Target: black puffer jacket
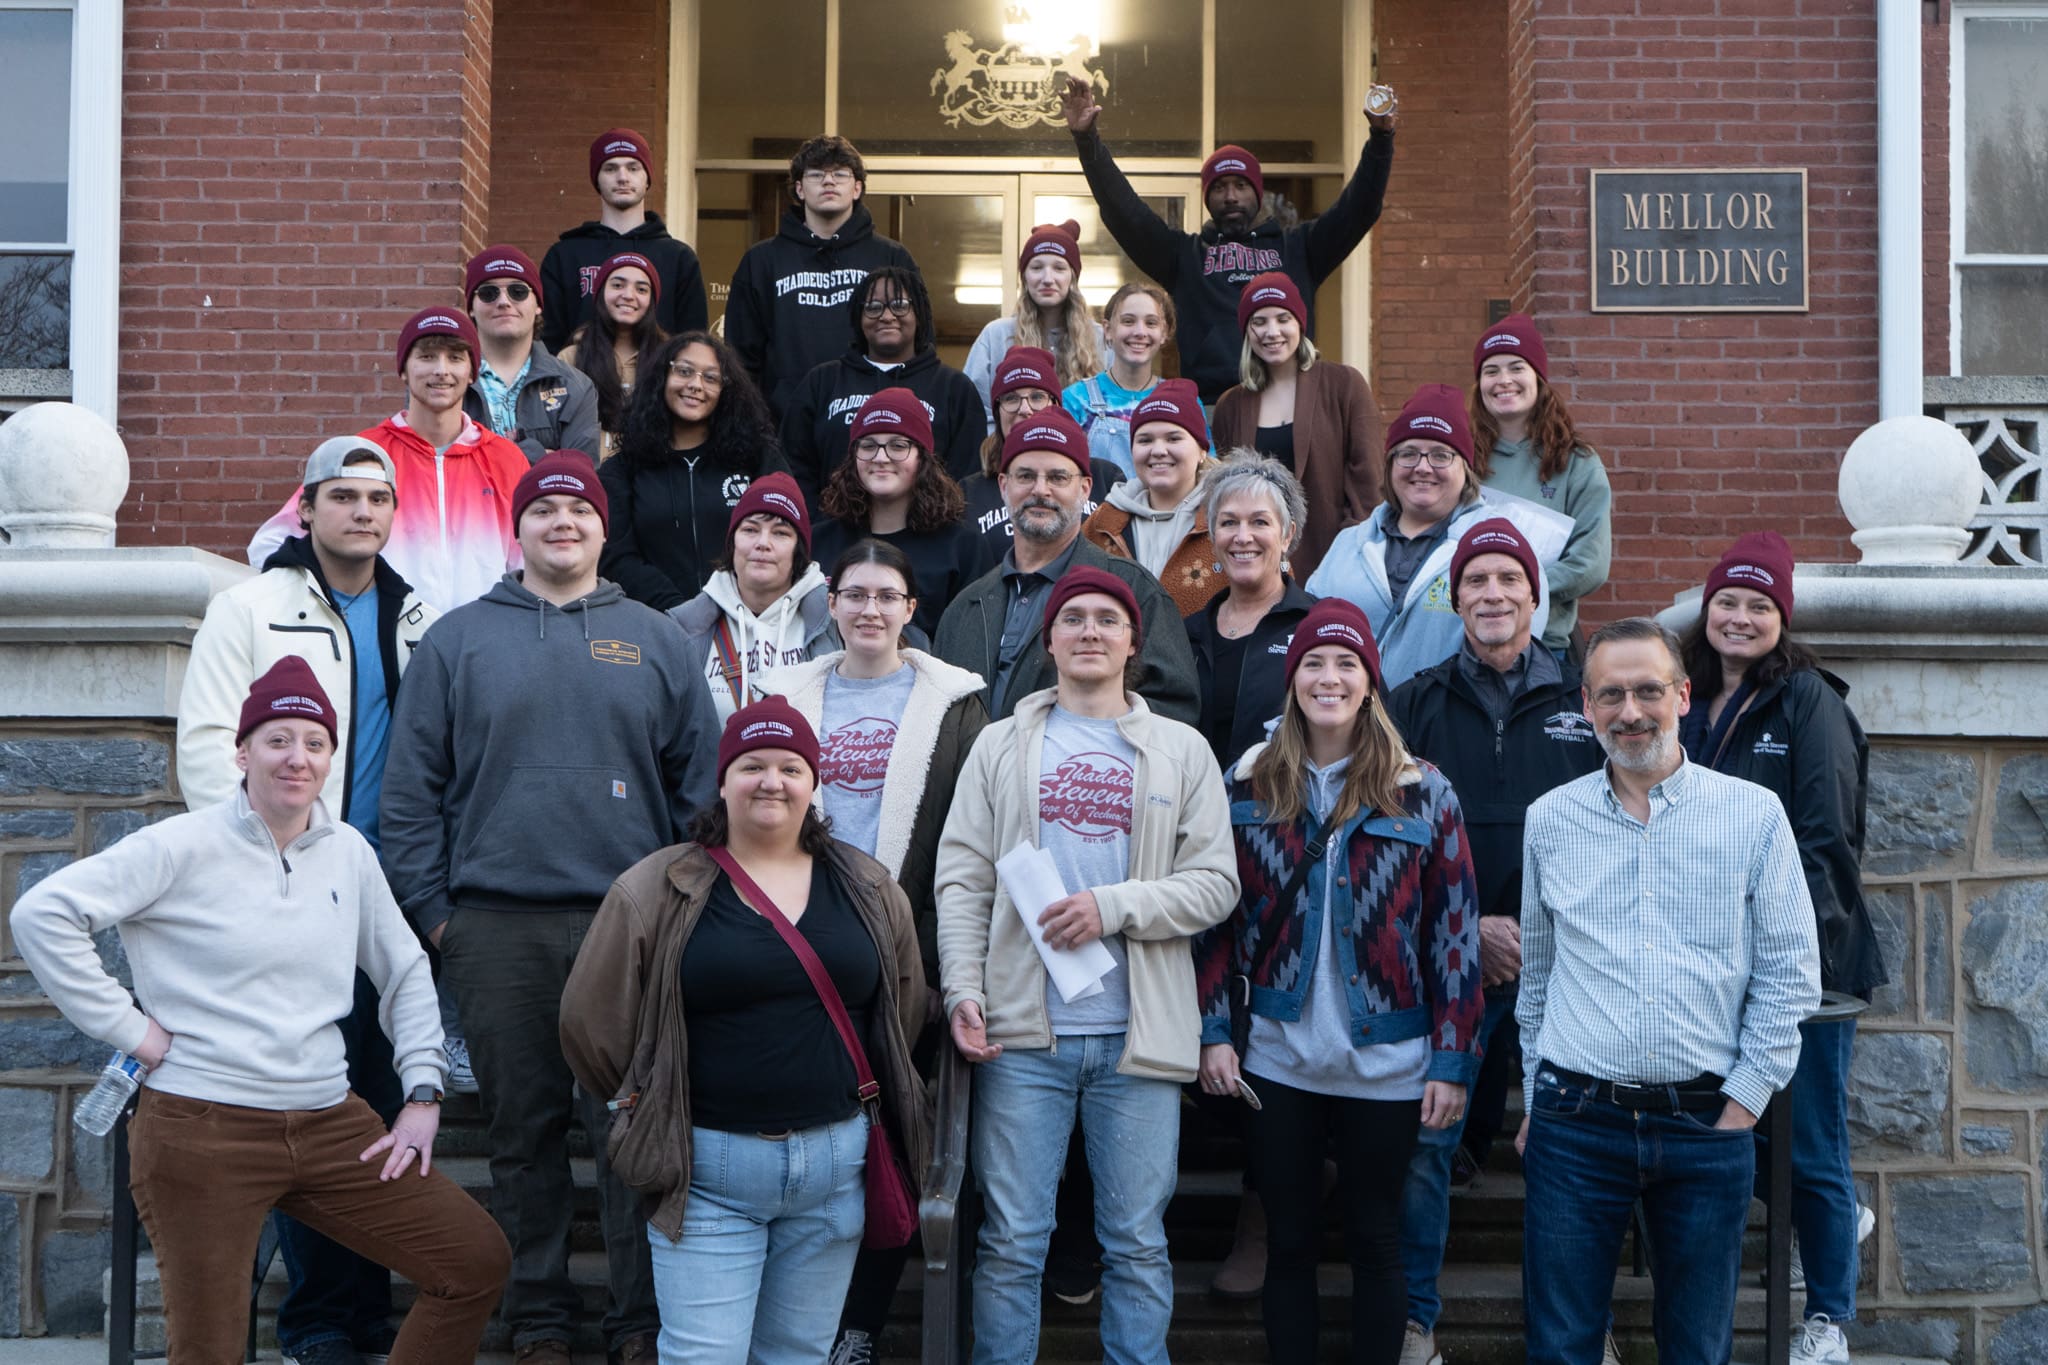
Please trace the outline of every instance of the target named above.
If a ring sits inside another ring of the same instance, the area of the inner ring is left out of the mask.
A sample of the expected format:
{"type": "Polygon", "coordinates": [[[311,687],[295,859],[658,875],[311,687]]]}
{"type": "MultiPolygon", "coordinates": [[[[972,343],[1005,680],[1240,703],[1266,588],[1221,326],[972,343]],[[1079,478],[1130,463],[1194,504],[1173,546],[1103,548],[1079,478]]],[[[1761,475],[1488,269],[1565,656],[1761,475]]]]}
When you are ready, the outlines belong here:
{"type": "Polygon", "coordinates": [[[1778,796],[1792,826],[1818,923],[1823,989],[1865,997],[1889,980],[1862,891],[1860,865],[1864,845],[1868,776],[1868,741],[1845,700],[1848,684],[1824,670],[1800,670],[1762,688],[1730,726],[1717,754],[1692,756],[1717,771],[1761,785],[1778,796]]]}
{"type": "Polygon", "coordinates": [[[749,471],[721,463],[697,451],[669,451],[658,459],[639,458],[627,452],[603,463],[598,472],[609,502],[609,531],[600,562],[600,575],[619,584],[631,598],[663,612],[690,600],[700,592],[722,554],[732,510],[755,477],[789,469],[780,449],[771,442],[761,451],[756,468],[749,471]]]}

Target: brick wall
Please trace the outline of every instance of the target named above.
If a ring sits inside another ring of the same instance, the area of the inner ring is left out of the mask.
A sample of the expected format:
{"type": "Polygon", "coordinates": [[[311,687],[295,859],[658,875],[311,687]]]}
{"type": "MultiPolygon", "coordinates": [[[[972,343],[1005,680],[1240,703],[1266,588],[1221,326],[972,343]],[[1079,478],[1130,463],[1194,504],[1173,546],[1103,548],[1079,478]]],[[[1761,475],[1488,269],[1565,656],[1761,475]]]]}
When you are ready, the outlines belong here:
{"type": "Polygon", "coordinates": [[[1373,388],[1382,409],[1390,418],[1420,383],[1464,383],[1469,379],[1471,348],[1487,321],[1487,300],[1507,294],[1510,222],[1501,193],[1508,180],[1510,120],[1523,108],[1507,96],[1509,29],[1499,0],[1378,0],[1373,14],[1378,79],[1397,89],[1402,107],[1397,156],[1382,217],[1371,234],[1374,303],[1373,388]]]}
{"type": "Polygon", "coordinates": [[[124,543],[190,544],[234,553],[293,487],[305,453],[319,438],[381,421],[401,402],[389,355],[397,327],[413,310],[454,296],[466,249],[480,243],[490,119],[491,0],[418,0],[401,8],[330,2],[247,6],[207,0],[138,0],[126,6],[123,166],[121,412],[133,473],[119,521],[124,543]]]}
{"type": "Polygon", "coordinates": [[[1785,533],[1802,559],[1855,559],[1835,495],[1838,461],[1849,443],[1876,415],[1875,17],[1864,0],[1516,0],[1508,14],[1515,66],[1507,88],[1524,93],[1531,127],[1517,128],[1506,201],[1515,249],[1514,296],[1542,321],[1550,341],[1552,376],[1606,461],[1615,492],[1615,566],[1608,586],[1588,603],[1593,622],[1668,605],[1676,588],[1699,581],[1722,545],[1742,531],[1768,524],[1785,533]],[[1811,312],[1755,315],[1592,314],[1587,310],[1588,169],[1625,165],[1809,167],[1811,312]]]}
{"type": "Polygon", "coordinates": [[[658,161],[648,203],[658,213],[666,194],[669,19],[667,0],[589,0],[576,6],[571,24],[558,0],[497,0],[491,69],[489,240],[517,243],[538,260],[563,230],[598,216],[598,203],[588,177],[588,147],[597,133],[614,126],[632,127],[647,137],[658,161]]]}

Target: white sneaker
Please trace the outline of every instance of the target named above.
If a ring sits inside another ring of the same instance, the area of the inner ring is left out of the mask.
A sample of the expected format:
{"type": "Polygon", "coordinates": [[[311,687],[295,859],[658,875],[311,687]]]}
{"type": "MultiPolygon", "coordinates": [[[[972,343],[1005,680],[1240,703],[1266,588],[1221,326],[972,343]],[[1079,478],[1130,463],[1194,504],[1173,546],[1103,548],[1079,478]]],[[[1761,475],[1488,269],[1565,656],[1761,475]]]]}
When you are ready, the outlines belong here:
{"type": "MultiPolygon", "coordinates": [[[[1799,1244],[1795,1234],[1791,1247],[1789,1284],[1792,1291],[1803,1292],[1807,1286],[1799,1244]]],[[[1875,1226],[1875,1215],[1873,1209],[1859,1204],[1856,1229],[1856,1241],[1859,1246],[1871,1236],[1875,1226]]],[[[1759,1282],[1768,1285],[1768,1269],[1759,1272],[1759,1282]]]]}
{"type": "Polygon", "coordinates": [[[1408,1321],[1398,1365],[1444,1365],[1443,1358],[1436,1350],[1432,1331],[1413,1321],[1408,1321]]]}
{"type": "Polygon", "coordinates": [[[1602,1365],[1622,1365],[1616,1341],[1611,1331],[1604,1336],[1603,1348],[1602,1365]]]}
{"type": "Polygon", "coordinates": [[[875,1359],[871,1337],[867,1332],[855,1329],[847,1329],[839,1337],[826,1365],[872,1365],[875,1359]]]}
{"type": "Polygon", "coordinates": [[[1850,1356],[1844,1335],[1825,1315],[1816,1315],[1806,1319],[1792,1342],[1789,1359],[1792,1365],[1850,1365],[1850,1356]]]}
{"type": "Polygon", "coordinates": [[[451,1036],[444,1039],[444,1049],[450,1064],[446,1081],[446,1089],[451,1093],[478,1094],[478,1087],[473,1071],[466,1039],[462,1037],[451,1036]]]}

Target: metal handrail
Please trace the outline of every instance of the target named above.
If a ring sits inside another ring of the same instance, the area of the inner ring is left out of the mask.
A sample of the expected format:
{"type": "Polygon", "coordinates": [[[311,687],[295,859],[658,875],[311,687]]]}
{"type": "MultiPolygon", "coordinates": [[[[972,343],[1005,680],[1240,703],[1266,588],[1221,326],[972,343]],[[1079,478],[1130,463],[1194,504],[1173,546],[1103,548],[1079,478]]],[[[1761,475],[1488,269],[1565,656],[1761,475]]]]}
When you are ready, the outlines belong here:
{"type": "Polygon", "coordinates": [[[968,1165],[968,1139],[973,1068],[947,1037],[938,1044],[936,1110],[930,1162],[922,1186],[919,1208],[925,1264],[922,1316],[922,1359],[926,1365],[955,1365],[961,1359],[965,1321],[961,1303],[960,1246],[962,1233],[960,1215],[961,1197],[968,1165]]]}

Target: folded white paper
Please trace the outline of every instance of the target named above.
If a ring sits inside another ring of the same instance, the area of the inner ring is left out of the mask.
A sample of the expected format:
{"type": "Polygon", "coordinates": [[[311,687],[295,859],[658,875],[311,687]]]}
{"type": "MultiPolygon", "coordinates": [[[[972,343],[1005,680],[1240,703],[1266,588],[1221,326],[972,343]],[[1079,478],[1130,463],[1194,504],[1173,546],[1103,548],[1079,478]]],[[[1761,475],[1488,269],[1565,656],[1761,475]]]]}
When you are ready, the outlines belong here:
{"type": "Polygon", "coordinates": [[[1049,905],[1069,895],[1050,852],[1022,842],[999,860],[996,871],[1065,1004],[1102,992],[1101,978],[1116,967],[1115,959],[1099,938],[1073,949],[1059,949],[1048,945],[1038,918],[1049,905]]]}

